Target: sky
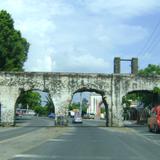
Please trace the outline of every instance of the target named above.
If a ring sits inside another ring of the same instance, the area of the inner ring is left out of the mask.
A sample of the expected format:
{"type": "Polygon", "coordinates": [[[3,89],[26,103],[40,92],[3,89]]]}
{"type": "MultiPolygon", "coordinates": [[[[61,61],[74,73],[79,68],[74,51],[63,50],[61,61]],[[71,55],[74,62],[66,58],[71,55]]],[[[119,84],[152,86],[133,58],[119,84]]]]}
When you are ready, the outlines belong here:
{"type": "MultiPolygon", "coordinates": [[[[21,31],[23,37],[25,37],[30,44],[30,47],[27,60],[24,66],[26,71],[55,72],[82,72],[105,73],[113,73],[113,61],[114,57],[128,58],[137,57],[139,58],[139,68],[141,69],[145,67],[149,64],[160,64],[159,58],[160,40],[158,36],[160,33],[160,0],[0,0],[0,10],[7,10],[12,16],[14,23],[16,29],[21,31]]],[[[126,62],[122,62],[122,72],[130,72],[130,63],[126,62]]]]}

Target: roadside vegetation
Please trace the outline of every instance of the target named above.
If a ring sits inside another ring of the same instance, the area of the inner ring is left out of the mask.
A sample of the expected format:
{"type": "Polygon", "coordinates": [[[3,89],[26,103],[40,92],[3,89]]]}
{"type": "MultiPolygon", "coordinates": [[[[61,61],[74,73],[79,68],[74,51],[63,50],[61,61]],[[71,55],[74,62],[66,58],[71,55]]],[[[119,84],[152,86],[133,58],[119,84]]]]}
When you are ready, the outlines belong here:
{"type": "Polygon", "coordinates": [[[51,98],[48,95],[46,98],[47,101],[45,101],[45,105],[46,106],[42,105],[42,101],[41,100],[42,98],[40,93],[36,91],[24,91],[26,92],[22,92],[17,100],[16,104],[16,108],[20,107],[20,109],[28,109],[32,110],[37,114],[35,115],[42,116],[46,116],[50,113],[54,113],[55,111],[54,105],[51,98]]]}

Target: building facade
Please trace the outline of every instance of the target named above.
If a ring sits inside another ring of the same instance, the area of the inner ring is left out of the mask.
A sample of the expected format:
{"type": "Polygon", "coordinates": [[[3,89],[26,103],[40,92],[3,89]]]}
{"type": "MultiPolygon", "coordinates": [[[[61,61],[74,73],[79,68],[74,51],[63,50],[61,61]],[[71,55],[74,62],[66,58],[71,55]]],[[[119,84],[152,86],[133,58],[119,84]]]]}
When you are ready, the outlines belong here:
{"type": "Polygon", "coordinates": [[[102,96],[95,94],[91,94],[89,98],[89,106],[87,110],[87,113],[90,114],[94,114],[96,118],[97,117],[100,117],[101,110],[100,106],[101,107],[100,105],[102,101],[102,96]]]}

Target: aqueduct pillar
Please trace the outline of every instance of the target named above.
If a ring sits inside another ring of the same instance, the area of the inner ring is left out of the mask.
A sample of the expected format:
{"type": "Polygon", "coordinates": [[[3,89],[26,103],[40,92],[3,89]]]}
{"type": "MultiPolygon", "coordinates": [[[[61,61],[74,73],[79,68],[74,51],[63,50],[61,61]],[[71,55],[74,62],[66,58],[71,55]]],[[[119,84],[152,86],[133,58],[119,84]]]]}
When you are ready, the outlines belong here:
{"type": "Polygon", "coordinates": [[[0,94],[1,110],[1,122],[2,126],[13,126],[15,122],[15,105],[17,98],[19,95],[19,89],[15,87],[7,86],[0,86],[0,94]]]}
{"type": "Polygon", "coordinates": [[[54,104],[55,108],[55,113],[56,115],[60,115],[62,114],[63,116],[64,112],[66,115],[68,111],[68,105],[70,104],[71,98],[71,94],[67,94],[66,92],[62,92],[61,94],[53,93],[55,92],[50,92],[50,95],[54,104]]]}

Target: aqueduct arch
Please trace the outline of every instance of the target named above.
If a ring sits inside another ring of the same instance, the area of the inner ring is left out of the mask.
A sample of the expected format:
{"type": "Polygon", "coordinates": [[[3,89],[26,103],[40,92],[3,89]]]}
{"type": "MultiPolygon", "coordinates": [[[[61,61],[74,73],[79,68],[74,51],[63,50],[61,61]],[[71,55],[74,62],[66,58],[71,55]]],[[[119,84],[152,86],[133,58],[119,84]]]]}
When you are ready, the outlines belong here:
{"type": "Polygon", "coordinates": [[[80,92],[94,92],[98,94],[102,97],[102,103],[104,103],[106,115],[105,119],[106,117],[106,126],[112,125],[112,119],[111,121],[112,113],[108,111],[112,111],[111,110],[111,103],[109,104],[107,103],[111,102],[111,95],[107,94],[108,93],[104,91],[106,90],[101,90],[103,89],[100,90],[99,86],[96,86],[96,89],[91,87],[95,87],[95,85],[91,84],[86,85],[88,86],[79,86],[82,88],[80,88],[73,93],[72,96],[72,98],[74,94],[80,92]],[[109,109],[110,106],[110,110],[109,109]]]}
{"type": "Polygon", "coordinates": [[[107,102],[109,106],[109,114],[110,116],[109,121],[109,125],[119,126],[123,126],[123,119],[122,115],[123,111],[122,102],[122,97],[127,93],[134,90],[153,90],[154,87],[160,87],[160,76],[143,77],[131,74],[109,74],[75,73],[57,73],[25,72],[0,72],[0,91],[1,113],[1,121],[2,125],[14,125],[14,106],[19,95],[22,89],[25,91],[28,90],[34,90],[36,89],[44,91],[48,91],[54,103],[56,113],[59,114],[64,111],[64,106],[68,105],[69,101],[72,97],[72,94],[77,90],[86,88],[87,89],[96,90],[104,93],[108,97],[107,102]]]}

